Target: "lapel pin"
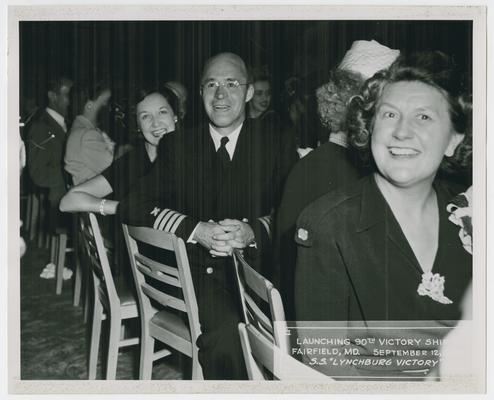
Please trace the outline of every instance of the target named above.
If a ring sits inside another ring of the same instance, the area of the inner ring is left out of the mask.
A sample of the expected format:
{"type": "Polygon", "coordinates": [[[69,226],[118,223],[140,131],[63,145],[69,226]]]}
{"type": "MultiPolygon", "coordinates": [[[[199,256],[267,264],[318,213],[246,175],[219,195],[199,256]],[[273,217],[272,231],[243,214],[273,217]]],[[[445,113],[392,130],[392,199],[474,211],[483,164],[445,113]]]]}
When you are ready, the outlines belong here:
{"type": "Polygon", "coordinates": [[[308,239],[308,231],[302,228],[299,228],[297,234],[299,239],[305,241],[308,239]]]}

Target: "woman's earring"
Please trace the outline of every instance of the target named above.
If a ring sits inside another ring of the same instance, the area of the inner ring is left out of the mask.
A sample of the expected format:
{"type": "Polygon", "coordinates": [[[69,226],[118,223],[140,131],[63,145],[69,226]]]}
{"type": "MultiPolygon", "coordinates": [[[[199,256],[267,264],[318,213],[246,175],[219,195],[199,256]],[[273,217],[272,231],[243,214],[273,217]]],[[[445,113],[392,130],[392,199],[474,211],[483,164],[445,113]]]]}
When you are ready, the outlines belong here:
{"type": "Polygon", "coordinates": [[[176,115],[174,118],[174,122],[177,123],[178,121],[178,119],[176,115]]]}

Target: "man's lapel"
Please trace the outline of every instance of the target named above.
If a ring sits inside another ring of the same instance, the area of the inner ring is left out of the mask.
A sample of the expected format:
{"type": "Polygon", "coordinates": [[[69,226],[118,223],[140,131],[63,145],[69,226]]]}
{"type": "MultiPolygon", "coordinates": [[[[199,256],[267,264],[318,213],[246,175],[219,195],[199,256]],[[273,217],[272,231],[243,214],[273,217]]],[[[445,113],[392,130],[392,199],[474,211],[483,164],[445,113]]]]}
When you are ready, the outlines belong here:
{"type": "Polygon", "coordinates": [[[50,116],[48,112],[45,111],[44,116],[46,123],[50,130],[50,133],[54,134],[57,138],[63,141],[65,140],[66,133],[65,132],[61,126],[50,116]]]}
{"type": "Polygon", "coordinates": [[[237,161],[242,158],[242,152],[248,149],[248,145],[251,141],[251,125],[249,121],[251,119],[246,118],[243,123],[236,145],[232,161],[237,161]]]}

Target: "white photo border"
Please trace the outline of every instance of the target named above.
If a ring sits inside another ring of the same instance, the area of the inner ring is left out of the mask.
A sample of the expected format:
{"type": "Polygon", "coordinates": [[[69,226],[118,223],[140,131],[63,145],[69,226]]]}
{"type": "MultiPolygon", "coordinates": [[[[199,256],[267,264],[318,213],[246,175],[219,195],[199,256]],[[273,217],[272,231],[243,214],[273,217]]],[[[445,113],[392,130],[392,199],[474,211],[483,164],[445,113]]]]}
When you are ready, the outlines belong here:
{"type": "Polygon", "coordinates": [[[485,391],[486,295],[486,131],[486,81],[487,65],[486,42],[486,7],[410,6],[289,6],[230,6],[164,6],[153,4],[146,7],[129,5],[119,6],[77,6],[73,5],[45,6],[9,6],[8,11],[8,31],[7,88],[8,92],[7,117],[8,128],[7,147],[8,223],[9,231],[7,246],[8,252],[8,340],[9,392],[38,394],[59,393],[303,393],[478,393],[485,391]],[[407,20],[473,20],[473,53],[474,167],[473,181],[474,193],[474,225],[475,247],[473,259],[474,315],[473,319],[477,327],[475,340],[480,370],[477,380],[432,382],[331,382],[327,383],[299,382],[259,382],[127,381],[110,382],[98,381],[20,381],[20,300],[18,228],[19,214],[18,144],[19,86],[19,21],[105,20],[221,20],[225,19],[242,20],[264,20],[275,19],[298,20],[325,19],[321,16],[328,16],[328,20],[372,19],[407,20]]]}

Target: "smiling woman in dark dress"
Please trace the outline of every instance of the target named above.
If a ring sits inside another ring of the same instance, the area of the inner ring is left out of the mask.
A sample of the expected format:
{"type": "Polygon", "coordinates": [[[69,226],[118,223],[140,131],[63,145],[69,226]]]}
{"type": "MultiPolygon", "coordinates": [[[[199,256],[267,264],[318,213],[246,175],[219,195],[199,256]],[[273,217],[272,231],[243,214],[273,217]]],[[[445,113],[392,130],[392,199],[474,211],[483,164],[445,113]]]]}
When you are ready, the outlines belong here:
{"type": "Polygon", "coordinates": [[[353,98],[349,106],[348,127],[351,143],[359,149],[375,170],[373,174],[342,190],[325,195],[306,208],[299,218],[296,240],[299,246],[296,281],[296,318],[301,321],[432,321],[461,319],[460,302],[472,276],[472,257],[463,247],[458,234],[459,228],[448,220],[447,204],[461,190],[436,178],[439,169],[460,170],[471,166],[471,112],[459,71],[449,57],[439,52],[426,52],[400,57],[388,70],[378,73],[366,83],[360,96],[353,98]]]}
{"type": "Polygon", "coordinates": [[[164,88],[159,90],[140,89],[137,94],[136,107],[134,116],[137,131],[142,134],[142,139],[138,145],[118,159],[108,168],[99,175],[84,183],[73,187],[62,199],[60,203],[60,210],[66,212],[95,212],[105,215],[115,214],[118,203],[130,190],[137,180],[149,172],[158,154],[158,147],[162,142],[160,153],[167,153],[166,144],[162,144],[167,140],[169,134],[175,131],[177,120],[176,112],[178,99],[170,90],[164,88]],[[113,199],[103,199],[113,193],[113,199]]]}

